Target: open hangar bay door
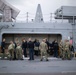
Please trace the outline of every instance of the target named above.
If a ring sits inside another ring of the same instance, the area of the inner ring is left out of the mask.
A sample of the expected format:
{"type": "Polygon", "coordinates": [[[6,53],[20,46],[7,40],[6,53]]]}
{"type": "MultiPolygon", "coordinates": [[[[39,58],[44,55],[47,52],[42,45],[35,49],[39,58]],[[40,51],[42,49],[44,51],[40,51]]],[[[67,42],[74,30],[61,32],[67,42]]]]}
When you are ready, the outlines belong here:
{"type": "Polygon", "coordinates": [[[27,39],[31,37],[33,40],[38,39],[40,43],[42,40],[42,39],[47,38],[48,41],[51,42],[55,40],[55,38],[58,42],[59,43],[62,38],[61,34],[3,34],[2,37],[3,38],[7,39],[6,40],[6,44],[10,44],[8,43],[12,40],[13,42],[17,37],[21,43],[22,41],[23,37],[24,38],[27,40],[29,40],[27,39]]]}

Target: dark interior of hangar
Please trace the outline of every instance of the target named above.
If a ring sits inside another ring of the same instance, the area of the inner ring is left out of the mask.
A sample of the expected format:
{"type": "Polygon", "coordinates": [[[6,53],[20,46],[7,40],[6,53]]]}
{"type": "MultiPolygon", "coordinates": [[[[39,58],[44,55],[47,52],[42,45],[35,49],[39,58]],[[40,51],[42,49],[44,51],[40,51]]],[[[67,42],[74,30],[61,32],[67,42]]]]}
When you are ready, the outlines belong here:
{"type": "Polygon", "coordinates": [[[62,38],[63,37],[59,34],[3,34],[2,38],[5,38],[6,40],[7,45],[11,40],[13,41],[17,38],[18,38],[20,42],[21,42],[24,37],[27,41],[29,37],[30,39],[30,36],[33,40],[38,39],[41,43],[42,39],[47,38],[48,41],[51,42],[55,40],[55,38],[58,42],[59,43],[62,38]]]}

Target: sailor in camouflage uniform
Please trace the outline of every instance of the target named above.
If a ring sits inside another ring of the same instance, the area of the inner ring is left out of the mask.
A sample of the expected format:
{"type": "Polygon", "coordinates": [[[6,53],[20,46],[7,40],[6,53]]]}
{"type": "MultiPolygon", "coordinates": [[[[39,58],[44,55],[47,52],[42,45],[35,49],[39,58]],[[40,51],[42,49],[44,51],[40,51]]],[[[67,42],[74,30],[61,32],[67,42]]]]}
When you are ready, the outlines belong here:
{"type": "Polygon", "coordinates": [[[63,41],[61,40],[59,44],[60,56],[61,58],[63,54],[63,41]]]}
{"type": "Polygon", "coordinates": [[[69,59],[70,60],[71,59],[70,55],[71,57],[70,48],[69,50],[70,45],[69,40],[65,40],[64,45],[63,54],[63,58],[61,59],[69,59]]]}
{"type": "Polygon", "coordinates": [[[23,60],[23,53],[22,48],[20,44],[21,43],[17,43],[16,52],[16,58],[19,60],[23,60]]]}
{"type": "Polygon", "coordinates": [[[45,56],[47,62],[48,60],[47,52],[48,48],[48,47],[46,43],[45,44],[46,40],[44,38],[40,44],[39,48],[41,53],[41,61],[43,61],[43,56],[45,56]]]}
{"type": "Polygon", "coordinates": [[[13,60],[14,58],[14,53],[15,45],[12,40],[11,42],[10,40],[10,45],[8,46],[9,56],[10,60],[13,60]]]}

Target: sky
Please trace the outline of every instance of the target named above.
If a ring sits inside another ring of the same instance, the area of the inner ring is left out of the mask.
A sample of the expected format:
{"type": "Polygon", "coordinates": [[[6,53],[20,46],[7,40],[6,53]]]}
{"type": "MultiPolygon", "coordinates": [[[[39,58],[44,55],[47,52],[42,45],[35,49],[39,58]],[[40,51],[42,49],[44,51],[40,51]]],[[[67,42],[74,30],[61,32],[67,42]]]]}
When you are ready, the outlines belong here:
{"type": "Polygon", "coordinates": [[[26,14],[28,11],[29,15],[28,13],[29,17],[28,18],[30,22],[32,18],[33,20],[35,18],[36,8],[37,10],[37,5],[40,4],[41,6],[42,11],[44,20],[47,21],[48,20],[49,22],[50,18],[50,13],[54,13],[56,10],[57,9],[61,7],[62,6],[76,6],[76,0],[5,0],[8,2],[12,5],[20,10],[20,12],[17,18],[17,20],[24,20],[25,22],[26,18],[26,14]]]}

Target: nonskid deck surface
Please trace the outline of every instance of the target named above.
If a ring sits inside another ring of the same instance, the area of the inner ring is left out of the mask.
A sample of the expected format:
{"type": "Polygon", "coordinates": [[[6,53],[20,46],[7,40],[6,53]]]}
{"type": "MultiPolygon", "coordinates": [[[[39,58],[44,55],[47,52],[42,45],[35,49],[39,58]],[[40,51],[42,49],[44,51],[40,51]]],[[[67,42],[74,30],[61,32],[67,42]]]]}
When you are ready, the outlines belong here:
{"type": "Polygon", "coordinates": [[[0,75],[76,75],[76,73],[0,73],[0,75]]]}
{"type": "Polygon", "coordinates": [[[40,58],[35,58],[35,60],[31,61],[28,60],[28,58],[24,58],[24,60],[11,60],[13,61],[5,60],[0,60],[0,75],[56,75],[54,74],[59,75],[76,75],[76,59],[75,58],[71,60],[62,60],[59,58],[49,57],[49,61],[46,61],[45,59],[42,61],[40,61],[40,58]]]}

